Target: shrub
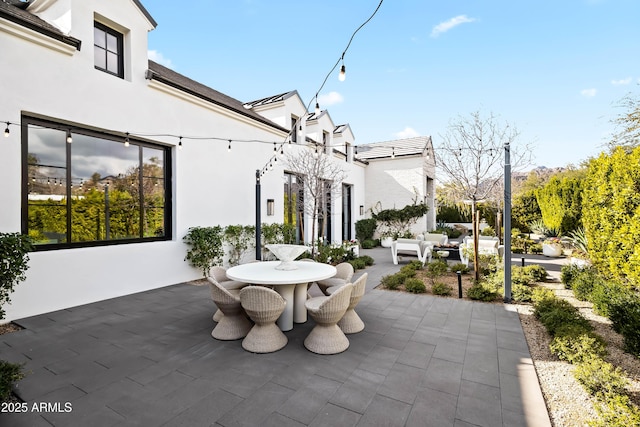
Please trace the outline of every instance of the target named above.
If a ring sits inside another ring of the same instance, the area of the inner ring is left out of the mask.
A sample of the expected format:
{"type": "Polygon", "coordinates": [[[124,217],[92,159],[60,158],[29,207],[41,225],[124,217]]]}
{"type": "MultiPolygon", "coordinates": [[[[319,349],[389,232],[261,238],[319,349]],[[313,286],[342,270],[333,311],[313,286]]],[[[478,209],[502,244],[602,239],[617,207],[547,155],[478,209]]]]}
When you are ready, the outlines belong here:
{"type": "Polygon", "coordinates": [[[585,331],[580,327],[573,327],[573,325],[568,325],[558,330],[556,335],[550,344],[550,351],[561,359],[573,364],[579,364],[595,358],[601,358],[607,355],[606,345],[603,339],[597,335],[591,332],[585,331]]]}
{"type": "Polygon", "coordinates": [[[367,265],[365,261],[360,258],[355,259],[346,261],[353,266],[354,270],[362,269],[366,268],[367,265]]]}
{"type": "Polygon", "coordinates": [[[494,236],[496,235],[494,229],[490,226],[486,226],[480,233],[480,235],[485,236],[494,236]]]}
{"type": "Polygon", "coordinates": [[[563,299],[554,298],[552,299],[544,299],[534,305],[534,314],[541,322],[552,336],[555,336],[558,330],[565,325],[570,324],[574,324],[578,327],[583,327],[588,331],[592,330],[590,323],[579,312],[577,308],[567,301],[563,299]]]}
{"type": "Polygon", "coordinates": [[[375,232],[377,225],[377,221],[372,218],[368,219],[364,219],[356,221],[355,226],[356,233],[356,237],[359,241],[363,242],[367,240],[371,240],[375,232]]]}
{"type": "Polygon", "coordinates": [[[366,266],[370,266],[374,264],[374,259],[371,257],[367,255],[363,255],[365,256],[361,256],[358,258],[362,260],[365,262],[366,266]]]}
{"type": "Polygon", "coordinates": [[[531,302],[532,298],[533,289],[527,285],[514,284],[512,287],[512,299],[517,302],[531,302]]]}
{"type": "Polygon", "coordinates": [[[607,398],[617,394],[622,394],[629,381],[624,376],[621,369],[599,358],[592,358],[577,366],[574,372],[574,376],[585,388],[591,394],[607,398]]]}
{"type": "Polygon", "coordinates": [[[446,261],[440,260],[436,260],[426,265],[426,272],[427,276],[431,278],[432,280],[444,274],[448,271],[448,265],[446,261]]]}
{"type": "Polygon", "coordinates": [[[585,269],[575,264],[566,264],[561,267],[561,280],[564,285],[566,289],[571,289],[574,278],[581,272],[585,269]]]}
{"type": "Polygon", "coordinates": [[[405,290],[412,293],[422,293],[426,292],[426,287],[423,281],[419,279],[410,278],[404,281],[405,290]]]}
{"type": "Polygon", "coordinates": [[[395,290],[404,283],[406,277],[401,274],[395,274],[391,275],[384,276],[381,280],[381,284],[386,288],[391,290],[395,290]]]}
{"type": "Polygon", "coordinates": [[[613,395],[602,401],[597,402],[595,407],[600,419],[591,421],[587,424],[592,427],[621,427],[640,426],[640,409],[630,402],[629,396],[623,395],[613,395]]]}
{"type": "Polygon", "coordinates": [[[473,300],[486,301],[493,301],[497,299],[499,295],[495,290],[482,284],[483,283],[479,283],[474,285],[467,290],[467,297],[473,300]]]}
{"type": "Polygon", "coordinates": [[[605,317],[609,317],[609,306],[612,301],[616,301],[623,298],[631,292],[629,288],[621,283],[616,281],[596,280],[590,295],[590,300],[593,304],[595,312],[605,317]]]}
{"type": "Polygon", "coordinates": [[[437,282],[432,285],[432,293],[435,295],[446,296],[451,295],[452,291],[453,291],[452,287],[444,283],[440,282],[437,282]]]}
{"type": "Polygon", "coordinates": [[[457,264],[453,264],[450,268],[452,272],[456,272],[459,271],[463,274],[465,274],[469,272],[470,270],[469,266],[468,268],[464,263],[455,263],[457,264]]]}
{"type": "Polygon", "coordinates": [[[361,240],[361,245],[363,249],[371,249],[377,246],[378,244],[379,243],[375,240],[371,239],[361,240]]]}
{"type": "Polygon", "coordinates": [[[22,371],[23,364],[19,364],[11,363],[0,359],[0,401],[3,402],[7,401],[11,395],[12,387],[14,383],[24,378],[24,374],[22,371]]]}
{"type": "Polygon", "coordinates": [[[532,291],[531,299],[534,304],[538,304],[545,300],[551,300],[555,298],[555,295],[552,290],[542,287],[535,287],[532,291]]]}
{"type": "Polygon", "coordinates": [[[527,276],[531,277],[534,282],[544,282],[547,277],[547,272],[545,268],[540,265],[535,264],[533,265],[529,265],[522,268],[527,276]]]}
{"type": "Polygon", "coordinates": [[[602,280],[598,275],[593,269],[585,269],[577,274],[573,279],[571,287],[573,291],[576,298],[582,301],[589,301],[591,293],[593,290],[596,281],[602,280]]]}
{"type": "Polygon", "coordinates": [[[416,276],[416,268],[409,264],[404,266],[400,269],[399,274],[403,275],[407,278],[412,278],[416,276]]]}
{"type": "Polygon", "coordinates": [[[640,329],[640,297],[630,292],[629,294],[620,297],[610,302],[608,308],[609,317],[612,322],[612,326],[614,330],[622,335],[624,339],[625,350],[630,353],[640,357],[640,329]]]}

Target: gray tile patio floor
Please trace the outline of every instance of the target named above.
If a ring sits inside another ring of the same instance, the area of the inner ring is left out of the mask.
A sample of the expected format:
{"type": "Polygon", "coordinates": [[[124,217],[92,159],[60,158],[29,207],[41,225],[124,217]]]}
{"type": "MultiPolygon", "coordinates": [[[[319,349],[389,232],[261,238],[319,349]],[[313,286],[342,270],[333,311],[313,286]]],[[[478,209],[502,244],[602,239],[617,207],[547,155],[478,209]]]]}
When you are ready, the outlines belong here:
{"type": "Polygon", "coordinates": [[[243,351],[240,341],[222,342],[211,338],[213,306],[207,287],[182,284],[41,315],[17,321],[25,330],[0,336],[0,359],[26,363],[27,377],[20,382],[16,393],[27,403],[28,413],[0,413],[0,425],[7,426],[243,426],[549,426],[550,422],[517,313],[509,305],[480,303],[421,295],[412,295],[374,289],[382,276],[398,270],[386,249],[363,251],[377,259],[376,265],[365,270],[370,274],[366,294],[356,309],[367,326],[363,332],[349,336],[350,349],[338,355],[322,356],[307,352],[302,343],[314,324],[311,320],[286,333],[289,343],[283,350],[262,356],[243,351]]]}

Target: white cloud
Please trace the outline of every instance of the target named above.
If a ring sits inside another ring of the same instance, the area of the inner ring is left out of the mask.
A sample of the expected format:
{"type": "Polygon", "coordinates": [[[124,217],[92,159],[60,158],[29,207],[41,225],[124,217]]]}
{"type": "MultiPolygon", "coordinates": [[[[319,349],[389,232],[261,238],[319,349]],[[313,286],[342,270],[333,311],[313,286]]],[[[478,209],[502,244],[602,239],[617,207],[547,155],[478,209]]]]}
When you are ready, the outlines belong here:
{"type": "Polygon", "coordinates": [[[163,58],[165,57],[159,52],[155,50],[149,50],[148,53],[148,59],[149,59],[162,65],[169,68],[173,68],[173,65],[171,60],[167,58],[163,58]]]}
{"type": "Polygon", "coordinates": [[[407,126],[404,130],[401,131],[394,134],[395,137],[399,139],[403,139],[415,137],[420,136],[420,135],[417,131],[412,128],[407,126]]]}
{"type": "Polygon", "coordinates": [[[338,104],[343,102],[344,100],[343,96],[339,93],[334,91],[332,91],[327,94],[321,95],[318,97],[318,101],[321,106],[321,107],[326,106],[328,106],[338,104]]]}
{"type": "Polygon", "coordinates": [[[431,37],[437,37],[442,33],[446,32],[459,25],[466,23],[471,23],[477,20],[474,18],[470,18],[465,15],[459,15],[448,20],[440,23],[438,25],[434,26],[431,33],[431,37]]]}
{"type": "Polygon", "coordinates": [[[613,80],[610,82],[614,85],[627,85],[631,83],[633,79],[631,78],[633,77],[629,77],[625,79],[613,80]]]}
{"type": "Polygon", "coordinates": [[[589,88],[591,89],[585,89],[580,91],[581,95],[588,98],[593,97],[596,95],[597,91],[595,88],[589,88]]]}

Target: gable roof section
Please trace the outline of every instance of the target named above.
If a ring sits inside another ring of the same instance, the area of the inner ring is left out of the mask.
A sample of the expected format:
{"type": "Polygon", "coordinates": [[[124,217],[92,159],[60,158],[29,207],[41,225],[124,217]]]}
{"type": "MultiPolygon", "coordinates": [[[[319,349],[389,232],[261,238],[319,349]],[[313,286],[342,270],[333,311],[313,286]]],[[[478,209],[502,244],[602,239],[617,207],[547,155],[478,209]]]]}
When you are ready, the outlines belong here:
{"type": "Polygon", "coordinates": [[[2,18],[46,36],[74,47],[79,51],[81,47],[81,41],[62,32],[59,29],[24,9],[29,4],[12,0],[0,0],[0,18],[2,18]]]}
{"type": "Polygon", "coordinates": [[[431,136],[420,136],[406,139],[388,141],[359,145],[357,145],[357,158],[369,160],[374,159],[391,158],[394,152],[396,157],[418,155],[423,155],[429,148],[431,144],[431,136]]]}
{"type": "Polygon", "coordinates": [[[153,61],[149,60],[150,78],[179,90],[237,113],[250,118],[284,132],[288,133],[288,130],[265,118],[249,109],[246,109],[240,101],[215,90],[176,72],[153,61]]]}
{"type": "Polygon", "coordinates": [[[259,107],[283,101],[289,98],[298,94],[297,90],[291,91],[256,100],[244,103],[245,106],[253,108],[254,107],[259,107]]]}

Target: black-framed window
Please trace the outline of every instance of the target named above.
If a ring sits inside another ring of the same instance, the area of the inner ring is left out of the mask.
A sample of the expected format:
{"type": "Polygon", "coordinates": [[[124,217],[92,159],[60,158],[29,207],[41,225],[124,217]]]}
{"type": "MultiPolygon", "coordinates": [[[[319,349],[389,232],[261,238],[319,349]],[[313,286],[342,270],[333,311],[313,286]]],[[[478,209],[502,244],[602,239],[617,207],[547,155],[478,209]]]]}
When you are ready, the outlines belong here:
{"type": "Polygon", "coordinates": [[[22,232],[32,237],[38,250],[93,246],[171,239],[171,151],[168,147],[128,137],[128,147],[124,138],[106,133],[29,117],[23,117],[22,180],[22,232]]]}
{"type": "Polygon", "coordinates": [[[123,41],[123,35],[116,31],[98,22],[94,22],[94,64],[96,69],[124,78],[124,64],[123,41]]]}

